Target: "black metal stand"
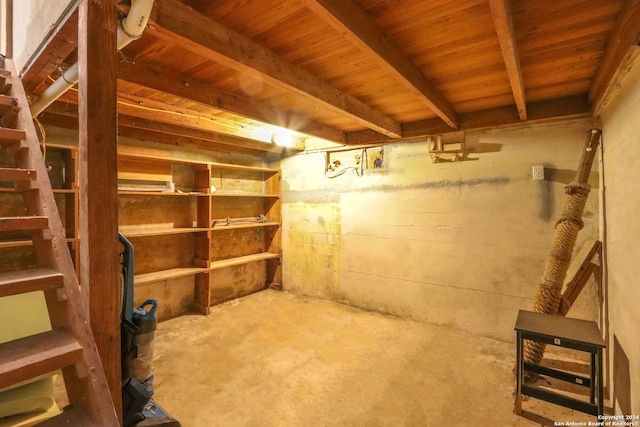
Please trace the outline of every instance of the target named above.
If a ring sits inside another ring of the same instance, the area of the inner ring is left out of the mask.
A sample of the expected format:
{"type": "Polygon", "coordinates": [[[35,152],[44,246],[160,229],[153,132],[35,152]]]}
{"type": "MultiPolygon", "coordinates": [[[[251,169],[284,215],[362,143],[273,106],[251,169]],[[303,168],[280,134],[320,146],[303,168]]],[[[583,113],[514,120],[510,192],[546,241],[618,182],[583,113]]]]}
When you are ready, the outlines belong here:
{"type": "Polygon", "coordinates": [[[522,395],[526,395],[596,416],[604,414],[603,369],[603,350],[606,346],[598,328],[596,322],[520,310],[514,329],[517,333],[517,342],[516,396],[514,412],[520,415],[522,395]],[[590,353],[590,376],[586,377],[568,372],[525,362],[523,355],[523,343],[525,339],[590,353]],[[589,402],[577,399],[538,387],[534,385],[524,384],[524,371],[540,374],[589,388],[590,392],[589,402]]]}

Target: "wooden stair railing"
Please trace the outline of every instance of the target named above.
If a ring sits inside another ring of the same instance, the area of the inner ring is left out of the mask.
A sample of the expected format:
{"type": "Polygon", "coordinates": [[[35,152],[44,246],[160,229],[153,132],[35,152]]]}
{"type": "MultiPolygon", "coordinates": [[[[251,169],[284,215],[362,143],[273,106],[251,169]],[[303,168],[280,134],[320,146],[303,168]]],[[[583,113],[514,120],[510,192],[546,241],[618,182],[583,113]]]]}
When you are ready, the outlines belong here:
{"type": "Polygon", "coordinates": [[[39,425],[92,426],[118,426],[119,423],[89,323],[87,299],[82,295],[69,251],[49,178],[23,87],[12,61],[0,59],[0,150],[5,150],[15,162],[15,167],[0,167],[0,181],[3,185],[2,191],[21,193],[24,201],[23,216],[0,217],[0,242],[24,235],[31,240],[37,266],[13,271],[0,271],[0,298],[27,292],[43,291],[53,330],[0,344],[0,390],[61,368],[69,402],[69,409],[39,425]]]}

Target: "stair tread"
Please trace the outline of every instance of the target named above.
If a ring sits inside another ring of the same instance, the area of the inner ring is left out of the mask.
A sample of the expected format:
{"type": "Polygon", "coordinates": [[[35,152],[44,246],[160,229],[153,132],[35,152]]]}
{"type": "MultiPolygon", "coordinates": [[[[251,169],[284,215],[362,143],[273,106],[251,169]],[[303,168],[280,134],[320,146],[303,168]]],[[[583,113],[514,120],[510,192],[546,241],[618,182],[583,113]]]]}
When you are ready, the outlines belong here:
{"type": "Polygon", "coordinates": [[[29,230],[44,229],[48,228],[48,217],[44,216],[21,216],[19,217],[0,217],[0,231],[5,230],[29,230]]]}
{"type": "Polygon", "coordinates": [[[20,270],[0,273],[0,297],[24,293],[41,290],[52,289],[64,286],[64,277],[61,273],[45,268],[34,268],[32,269],[20,270]]]}
{"type": "Polygon", "coordinates": [[[0,181],[13,181],[36,180],[36,172],[35,170],[16,168],[6,168],[0,167],[0,181]]]}
{"type": "Polygon", "coordinates": [[[23,130],[8,128],[0,127],[0,146],[7,146],[12,144],[26,139],[26,132],[23,130]]]}
{"type": "Polygon", "coordinates": [[[70,334],[60,328],[49,331],[0,344],[0,389],[4,388],[47,373],[72,365],[82,359],[83,348],[70,334]]]}
{"type": "Polygon", "coordinates": [[[86,412],[82,408],[76,407],[65,408],[65,410],[56,416],[37,424],[38,427],[52,427],[67,426],[71,427],[75,426],[82,427],[97,427],[97,425],[91,421],[86,412]]]}
{"type": "Polygon", "coordinates": [[[17,98],[10,96],[2,94],[0,94],[0,111],[4,113],[9,108],[18,106],[18,102],[17,98]]]}
{"type": "MultiPolygon", "coordinates": [[[[4,179],[0,192],[18,191],[27,192],[25,200],[30,212],[44,216],[0,218],[0,237],[4,239],[24,239],[25,232],[33,234],[33,250],[40,265],[56,265],[56,269],[64,275],[65,293],[47,300],[56,306],[50,316],[53,331],[0,344],[0,389],[63,368],[65,375],[65,385],[71,406],[80,409],[66,412],[40,425],[47,426],[117,426],[118,421],[106,378],[89,324],[88,313],[84,308],[73,265],[64,237],[64,233],[56,208],[56,198],[50,189],[50,178],[46,172],[46,166],[39,152],[40,146],[29,109],[27,96],[12,60],[6,58],[4,68],[0,59],[0,90],[0,94],[7,96],[0,99],[0,110],[5,109],[6,113],[0,115],[0,147],[6,147],[8,155],[13,157],[18,168],[38,170],[36,180],[20,180],[11,185],[11,180],[4,179]],[[55,299],[66,299],[63,303],[55,304],[55,299]],[[65,325],[64,329],[57,329],[57,325],[65,325]],[[12,97],[17,98],[17,106],[13,102],[12,97]]],[[[58,278],[24,279],[24,286],[57,286],[58,278]]],[[[4,286],[0,286],[0,294],[6,289],[17,293],[17,283],[7,281],[4,286]]]]}

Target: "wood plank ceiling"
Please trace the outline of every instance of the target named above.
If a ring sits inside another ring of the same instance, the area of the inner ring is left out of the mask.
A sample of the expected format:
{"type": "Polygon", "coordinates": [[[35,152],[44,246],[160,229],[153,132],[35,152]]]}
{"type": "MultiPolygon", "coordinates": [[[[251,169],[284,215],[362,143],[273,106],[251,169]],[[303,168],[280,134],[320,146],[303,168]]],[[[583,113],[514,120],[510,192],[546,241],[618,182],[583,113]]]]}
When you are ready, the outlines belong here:
{"type": "MultiPolygon", "coordinates": [[[[118,72],[119,135],[164,142],[244,152],[276,152],[281,150],[271,142],[277,126],[300,132],[303,136],[349,144],[385,142],[405,138],[555,118],[597,115],[629,63],[638,57],[640,29],[640,0],[218,0],[156,0],[149,25],[143,36],[123,49],[118,72]]],[[[22,77],[28,91],[34,99],[66,68],[76,61],[77,17],[70,18],[22,77]]],[[[77,92],[69,91],[40,115],[41,122],[66,127],[77,126],[77,92]]],[[[128,0],[118,6],[126,14],[128,0]]]]}

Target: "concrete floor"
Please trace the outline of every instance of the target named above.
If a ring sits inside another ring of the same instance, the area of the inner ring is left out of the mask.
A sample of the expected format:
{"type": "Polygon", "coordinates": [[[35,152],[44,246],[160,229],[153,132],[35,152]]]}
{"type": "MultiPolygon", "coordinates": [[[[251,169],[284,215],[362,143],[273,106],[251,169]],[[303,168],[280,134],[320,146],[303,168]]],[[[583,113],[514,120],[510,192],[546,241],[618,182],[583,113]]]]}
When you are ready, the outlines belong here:
{"type": "Polygon", "coordinates": [[[215,307],[209,316],[185,316],[161,323],[156,336],[154,369],[156,390],[155,399],[185,427],[238,426],[522,426],[553,425],[554,421],[594,421],[593,417],[532,399],[523,403],[525,418],[512,414],[513,405],[515,345],[448,329],[368,312],[343,305],[282,292],[268,290],[215,307]]]}

